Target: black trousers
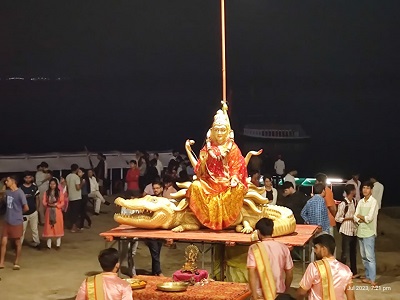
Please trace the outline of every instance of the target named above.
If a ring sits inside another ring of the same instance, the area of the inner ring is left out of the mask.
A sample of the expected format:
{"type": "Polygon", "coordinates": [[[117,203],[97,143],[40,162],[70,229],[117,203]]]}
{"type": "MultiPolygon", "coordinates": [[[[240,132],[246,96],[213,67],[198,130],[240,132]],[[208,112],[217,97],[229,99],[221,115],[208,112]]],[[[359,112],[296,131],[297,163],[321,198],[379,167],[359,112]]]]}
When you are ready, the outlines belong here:
{"type": "Polygon", "coordinates": [[[69,201],[68,208],[68,217],[70,222],[70,226],[74,227],[72,226],[76,225],[78,228],[79,226],[78,222],[79,220],[80,212],[81,208],[81,204],[82,200],[80,198],[79,200],[75,200],[69,201]]]}
{"type": "Polygon", "coordinates": [[[152,275],[158,275],[162,273],[161,269],[160,258],[161,249],[163,244],[164,243],[158,240],[150,239],[145,242],[145,243],[148,247],[151,255],[152,261],[152,275]]]}
{"type": "Polygon", "coordinates": [[[88,214],[87,213],[87,207],[88,199],[89,199],[87,195],[83,195],[82,198],[81,202],[80,211],[79,228],[84,228],[84,221],[87,220],[89,226],[91,226],[91,220],[88,214]]]}
{"type": "Polygon", "coordinates": [[[139,178],[138,183],[140,191],[143,192],[146,186],[146,176],[139,176],[139,178]]]}
{"type": "Polygon", "coordinates": [[[357,265],[356,261],[357,253],[357,236],[348,236],[342,233],[341,232],[342,240],[342,250],[341,257],[340,261],[344,264],[347,264],[348,259],[350,262],[350,268],[354,276],[355,275],[357,274],[357,265]]]}

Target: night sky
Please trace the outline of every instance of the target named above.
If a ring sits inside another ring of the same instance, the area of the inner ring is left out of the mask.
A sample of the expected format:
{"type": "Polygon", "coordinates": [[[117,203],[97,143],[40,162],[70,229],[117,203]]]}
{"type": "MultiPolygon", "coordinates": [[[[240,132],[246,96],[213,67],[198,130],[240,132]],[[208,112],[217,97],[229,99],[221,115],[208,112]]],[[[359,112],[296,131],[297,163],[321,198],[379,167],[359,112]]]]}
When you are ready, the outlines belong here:
{"type": "MultiPolygon", "coordinates": [[[[221,99],[219,0],[58,1],[2,1],[0,5],[0,96],[3,104],[1,123],[7,129],[3,135],[1,153],[62,151],[81,151],[84,145],[97,150],[126,149],[169,149],[183,145],[184,140],[189,137],[201,142],[221,99]],[[69,80],[57,82],[4,81],[10,76],[33,77],[65,77],[69,80]]],[[[232,125],[238,133],[246,123],[300,123],[313,139],[314,151],[321,161],[333,160],[336,166],[342,160],[355,163],[350,167],[365,170],[373,168],[383,175],[394,171],[398,150],[398,114],[400,54],[398,13],[400,1],[305,1],[227,0],[227,55],[228,89],[231,95],[232,125]],[[332,157],[340,151],[340,157],[332,157]]]]}

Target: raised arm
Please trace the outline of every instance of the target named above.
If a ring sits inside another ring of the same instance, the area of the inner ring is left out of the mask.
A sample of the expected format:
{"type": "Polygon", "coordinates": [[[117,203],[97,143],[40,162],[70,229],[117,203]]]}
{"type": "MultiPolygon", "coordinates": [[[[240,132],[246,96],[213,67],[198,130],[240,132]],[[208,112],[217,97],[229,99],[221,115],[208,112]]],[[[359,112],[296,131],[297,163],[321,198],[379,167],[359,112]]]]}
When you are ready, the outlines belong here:
{"type": "Polygon", "coordinates": [[[185,146],[186,152],[190,162],[194,169],[195,168],[196,168],[197,163],[197,159],[194,157],[191,146],[195,143],[193,140],[187,140],[185,144],[185,146]]]}

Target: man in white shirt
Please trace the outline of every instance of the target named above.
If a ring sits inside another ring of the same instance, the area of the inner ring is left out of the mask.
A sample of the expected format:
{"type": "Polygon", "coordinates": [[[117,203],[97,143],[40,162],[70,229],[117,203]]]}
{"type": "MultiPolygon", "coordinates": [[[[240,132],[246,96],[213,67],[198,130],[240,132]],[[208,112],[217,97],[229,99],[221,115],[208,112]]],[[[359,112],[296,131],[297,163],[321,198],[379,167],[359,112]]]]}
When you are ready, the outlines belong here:
{"type": "Polygon", "coordinates": [[[103,203],[107,205],[110,205],[110,203],[106,201],[102,195],[99,190],[99,185],[96,178],[93,173],[93,170],[88,170],[88,190],[89,194],[87,195],[95,200],[94,215],[99,215],[100,213],[100,209],[101,203],[103,203]]]}
{"type": "Polygon", "coordinates": [[[161,174],[163,170],[163,165],[161,161],[159,159],[159,155],[158,153],[154,153],[154,157],[157,161],[156,166],[155,166],[158,172],[158,174],[161,178],[161,174]]]}
{"type": "MultiPolygon", "coordinates": [[[[355,195],[356,204],[361,198],[360,194],[361,182],[359,180],[359,174],[355,173],[357,174],[352,175],[352,179],[348,180],[346,184],[353,184],[356,188],[356,197],[355,195]]],[[[346,196],[345,193],[342,195],[346,196]]]]}
{"type": "Polygon", "coordinates": [[[362,190],[364,197],[357,204],[354,220],[358,225],[357,230],[357,235],[360,247],[360,251],[365,271],[365,279],[362,280],[363,283],[371,284],[373,286],[377,285],[376,280],[375,240],[377,233],[377,215],[378,211],[377,202],[372,195],[373,183],[370,181],[363,183],[362,190]]]}
{"type": "Polygon", "coordinates": [[[71,164],[71,173],[67,175],[66,179],[67,185],[69,204],[68,210],[71,226],[72,224],[71,232],[74,233],[80,232],[78,224],[80,223],[80,219],[82,207],[82,186],[86,183],[84,178],[81,182],[81,178],[78,175],[78,171],[80,171],[78,164],[71,164]]]}
{"type": "Polygon", "coordinates": [[[296,183],[295,176],[297,176],[297,170],[292,170],[287,173],[287,174],[284,178],[284,182],[288,182],[287,181],[292,183],[295,190],[296,190],[296,183]]]}
{"type": "Polygon", "coordinates": [[[381,209],[382,197],[383,197],[384,187],[376,178],[378,178],[375,176],[370,178],[370,181],[374,184],[372,192],[372,197],[376,199],[378,207],[378,210],[381,209]]]}
{"type": "Polygon", "coordinates": [[[278,155],[278,159],[275,162],[274,167],[277,179],[276,185],[278,185],[280,180],[282,179],[285,172],[285,163],[282,159],[281,155],[278,155]]]}

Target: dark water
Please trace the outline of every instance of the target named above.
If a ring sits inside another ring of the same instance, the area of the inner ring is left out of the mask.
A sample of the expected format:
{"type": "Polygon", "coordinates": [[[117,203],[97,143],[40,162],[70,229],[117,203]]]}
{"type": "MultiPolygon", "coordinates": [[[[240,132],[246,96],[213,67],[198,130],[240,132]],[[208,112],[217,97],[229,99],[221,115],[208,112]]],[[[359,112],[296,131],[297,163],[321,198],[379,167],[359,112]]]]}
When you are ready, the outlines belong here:
{"type": "MultiPolygon", "coordinates": [[[[215,112],[220,106],[220,86],[209,82],[219,82],[219,78],[212,80],[203,78],[193,81],[189,78],[176,80],[170,79],[145,80],[137,79],[99,80],[87,80],[41,83],[0,81],[0,95],[3,106],[0,120],[3,130],[0,154],[25,153],[82,151],[86,145],[91,151],[105,151],[109,150],[132,151],[137,149],[164,150],[176,148],[183,152],[185,139],[190,138],[196,140],[195,151],[200,149],[215,112]]],[[[398,143],[398,121],[395,100],[400,92],[391,85],[380,86],[334,85],[320,84],[288,83],[288,87],[280,81],[269,80],[267,84],[232,83],[234,90],[231,102],[231,122],[236,135],[236,141],[243,151],[264,148],[263,160],[266,170],[271,169],[277,154],[282,154],[288,167],[297,168],[300,177],[310,177],[321,171],[333,177],[349,178],[352,172],[359,172],[363,180],[374,174],[385,186],[383,206],[398,205],[396,192],[397,182],[397,156],[400,150],[398,143]],[[272,123],[299,123],[312,138],[308,142],[258,143],[244,139],[239,134],[244,125],[250,123],[272,123]]]]}

